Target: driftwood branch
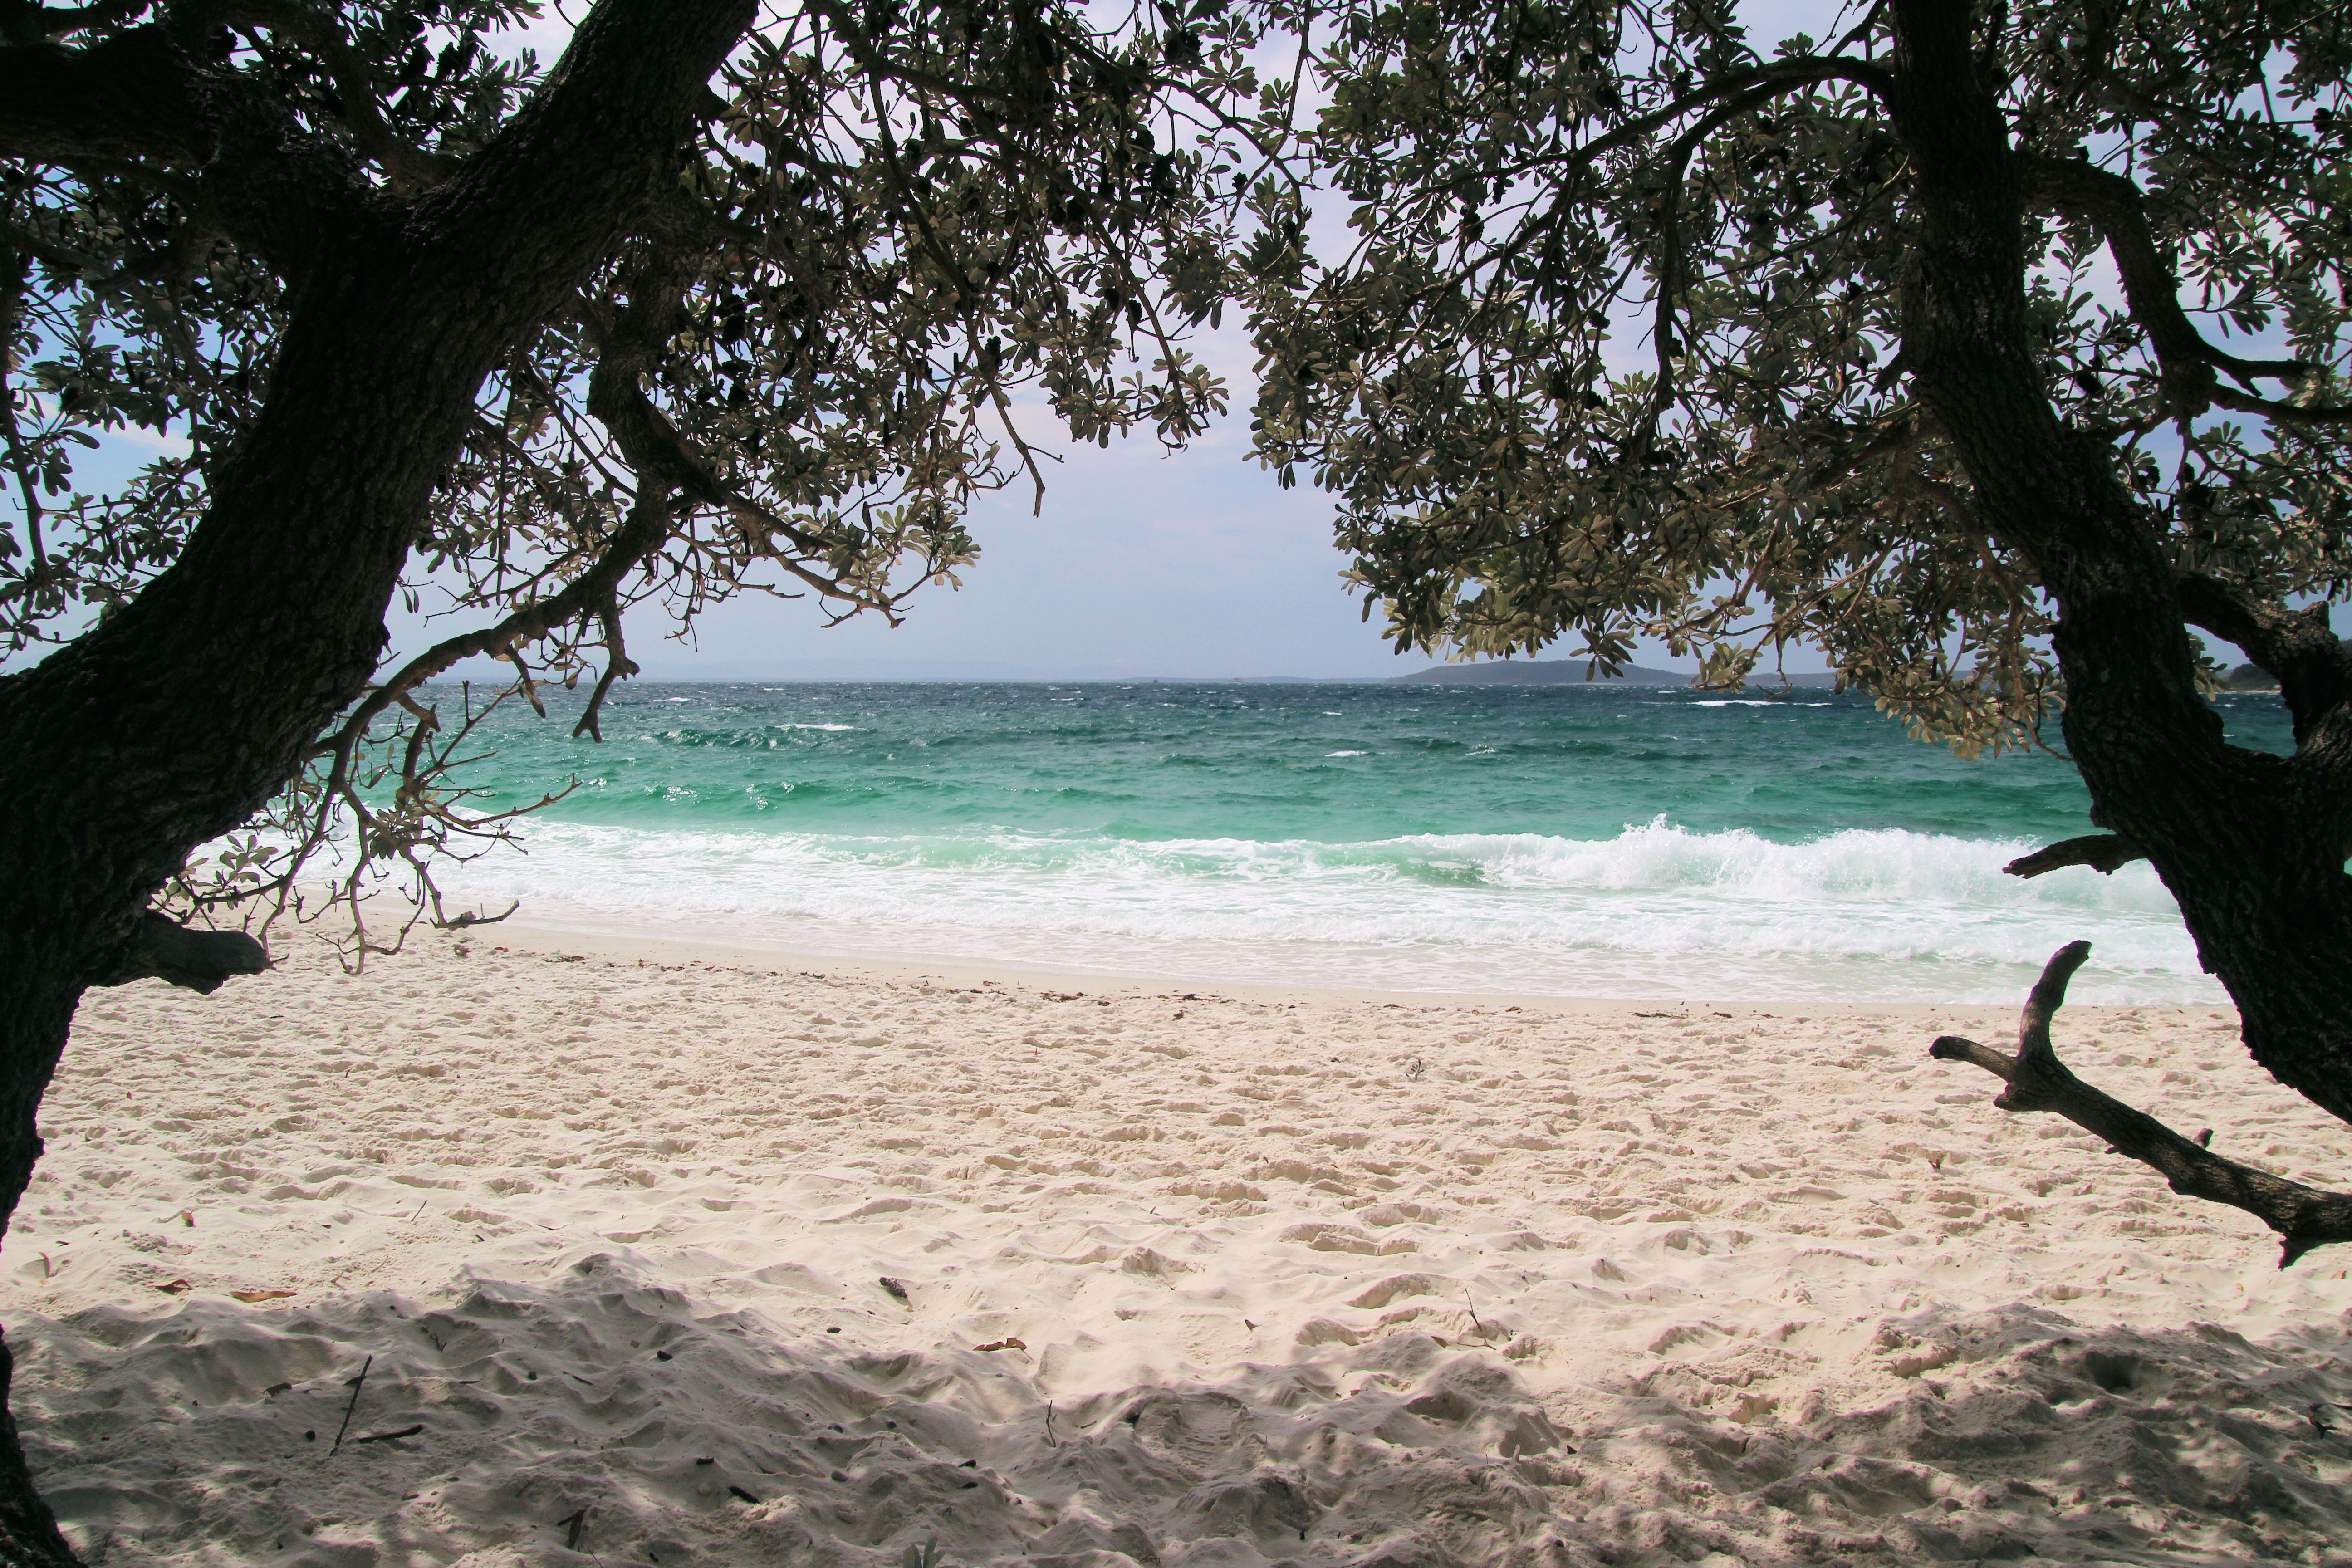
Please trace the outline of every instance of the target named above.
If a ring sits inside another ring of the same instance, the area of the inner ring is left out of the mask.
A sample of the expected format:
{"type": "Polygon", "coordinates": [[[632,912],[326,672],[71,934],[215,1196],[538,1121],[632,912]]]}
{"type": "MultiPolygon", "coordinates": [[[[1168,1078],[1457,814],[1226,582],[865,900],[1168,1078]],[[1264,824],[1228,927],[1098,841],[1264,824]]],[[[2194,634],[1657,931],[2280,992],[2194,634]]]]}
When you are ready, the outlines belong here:
{"type": "Polygon", "coordinates": [[[2124,865],[2146,858],[2146,851],[2127,838],[2117,835],[2093,835],[2057,842],[2011,862],[2003,868],[2005,874],[2028,879],[2056,869],[2075,866],[2087,866],[2104,874],[2111,874],[2124,865]]]}
{"type": "Polygon", "coordinates": [[[2148,1164],[2165,1177],[2175,1193],[2241,1208],[2261,1219],[2282,1237],[2282,1269],[2317,1247],[2352,1240],[2352,1194],[2324,1192],[2228,1160],[2075,1078],[2056,1058],[2051,1040],[2050,1021],[2063,1003],[2069,980],[2088,957],[2092,944],[2077,940],[2053,953],[2032,991],[2019,1025],[2020,1051],[2013,1057],[1965,1038],[1948,1036],[1935,1039],[1928,1053],[1937,1059],[1967,1061],[2000,1078],[2008,1086],[1993,1102],[2005,1111],[2053,1111],[2107,1142],[2113,1152],[2148,1164]]]}

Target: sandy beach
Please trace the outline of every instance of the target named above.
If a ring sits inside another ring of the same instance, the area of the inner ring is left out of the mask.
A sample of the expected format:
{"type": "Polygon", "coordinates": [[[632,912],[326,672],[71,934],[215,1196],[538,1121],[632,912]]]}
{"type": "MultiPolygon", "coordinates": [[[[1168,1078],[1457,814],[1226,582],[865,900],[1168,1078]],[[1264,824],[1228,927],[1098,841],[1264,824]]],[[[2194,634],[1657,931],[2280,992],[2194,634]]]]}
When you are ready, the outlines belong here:
{"type": "MultiPolygon", "coordinates": [[[[1925,1056],[1937,1032],[2011,1044],[2014,1009],[1434,1001],[866,970],[499,928],[430,938],[353,977],[299,943],[278,970],[204,999],[150,982],[88,996],[43,1121],[49,1151],[0,1257],[0,1316],[17,1358],[16,1408],[37,1479],[92,1564],[891,1564],[932,1540],[943,1563],[1146,1568],[1979,1562],[2352,1563],[2352,1252],[2276,1270],[2274,1245],[2250,1217],[2184,1200],[2055,1118],[2005,1116],[1986,1075],[1925,1056]]],[[[2060,1051],[2084,1077],[2244,1160],[2328,1184],[2352,1179],[2344,1129],[2252,1068],[2217,1009],[2077,1008],[2060,1016],[2060,1051]]]]}

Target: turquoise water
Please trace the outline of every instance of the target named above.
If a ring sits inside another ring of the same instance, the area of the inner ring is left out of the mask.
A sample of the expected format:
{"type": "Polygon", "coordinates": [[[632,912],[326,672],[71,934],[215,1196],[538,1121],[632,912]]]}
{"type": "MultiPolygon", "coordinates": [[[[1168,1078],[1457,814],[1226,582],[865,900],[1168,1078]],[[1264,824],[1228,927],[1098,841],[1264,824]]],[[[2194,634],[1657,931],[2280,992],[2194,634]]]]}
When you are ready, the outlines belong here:
{"type": "MultiPolygon", "coordinates": [[[[1003,963],[1166,977],[1586,995],[2014,1001],[2057,944],[2088,936],[2098,955],[2076,987],[2083,1000],[2212,1000],[2168,895],[2143,865],[2107,878],[2075,869],[2026,883],[1999,875],[2001,863],[2036,844],[2088,831],[2083,787],[2066,763],[2040,753],[1967,763],[1910,740],[1862,698],[1815,691],[1727,699],[1675,689],[1174,684],[1049,685],[635,685],[615,692],[600,744],[568,738],[577,695],[553,693],[548,721],[509,707],[488,726],[496,755],[473,772],[488,807],[519,805],[572,777],[575,792],[527,824],[528,854],[496,854],[454,879],[475,897],[530,900],[536,912],[585,924],[649,926],[803,952],[1003,963]]],[[[2284,750],[2287,725],[2274,698],[2235,695],[2224,706],[2240,742],[2284,750]]]]}

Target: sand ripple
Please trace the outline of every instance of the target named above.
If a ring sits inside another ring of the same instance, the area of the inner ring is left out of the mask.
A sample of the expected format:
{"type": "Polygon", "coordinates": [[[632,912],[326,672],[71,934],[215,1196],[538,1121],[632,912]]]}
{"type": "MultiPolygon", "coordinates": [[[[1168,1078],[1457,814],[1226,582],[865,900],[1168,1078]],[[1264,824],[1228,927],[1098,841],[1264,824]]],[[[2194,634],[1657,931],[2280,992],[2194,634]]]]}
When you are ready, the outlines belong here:
{"type": "MultiPolygon", "coordinates": [[[[51,1152],[0,1261],[27,1446],[57,1509],[95,1563],[888,1563],[933,1539],[948,1561],[1097,1568],[1970,1561],[2352,1563],[2352,1456],[2347,1264],[2320,1254],[2284,1276],[2251,1220],[2179,1200],[2062,1124],[1991,1110],[1984,1085],[1923,1057],[1937,1031],[2002,1035],[2000,1017],[1684,1007],[1526,1011],[956,987],[431,945],[353,979],[305,961],[205,1001],[149,984],[92,996],[44,1123],[51,1152]]],[[[2261,1080],[2214,1013],[2084,1009],[2061,1044],[2084,1074],[2272,1167],[2338,1183],[2352,1176],[2341,1128],[2261,1080]]]]}

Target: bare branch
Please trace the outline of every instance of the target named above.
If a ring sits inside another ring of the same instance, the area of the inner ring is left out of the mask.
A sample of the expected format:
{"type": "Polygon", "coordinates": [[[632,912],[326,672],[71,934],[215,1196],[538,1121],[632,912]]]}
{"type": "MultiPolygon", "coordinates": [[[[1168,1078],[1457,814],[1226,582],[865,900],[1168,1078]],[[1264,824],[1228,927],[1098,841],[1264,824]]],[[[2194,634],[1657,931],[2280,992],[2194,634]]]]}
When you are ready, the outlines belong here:
{"type": "Polygon", "coordinates": [[[639,667],[626,653],[620,614],[609,606],[597,612],[606,655],[606,666],[571,734],[575,738],[584,734],[601,744],[601,711],[616,679],[638,674],[639,667]]]}
{"type": "Polygon", "coordinates": [[[2112,1151],[2156,1168],[2176,1193],[2236,1207],[2261,1219],[2282,1237],[2282,1269],[2319,1246],[2352,1241],[2352,1194],[2324,1192],[2229,1160],[2078,1079],[2058,1061],[2051,1041],[2050,1026],[2074,973],[2087,960],[2092,944],[2078,940],[2054,952],[2035,984],[2020,1020],[2020,1049],[2014,1058],[1965,1038],[1948,1036],[1934,1040],[1928,1052],[1935,1059],[1967,1061],[2003,1079],[2007,1086],[1994,1104],[2011,1112],[2051,1111],[2106,1141],[2112,1151]]]}
{"type": "Polygon", "coordinates": [[[2124,865],[2146,858],[2147,852],[2130,840],[2119,835],[2094,835],[2062,841],[2010,862],[2003,868],[2005,874],[2029,879],[2067,867],[2086,866],[2108,876],[2124,865]]]}
{"type": "Polygon", "coordinates": [[[321,750],[346,752],[378,715],[419,685],[467,658],[496,653],[516,664],[526,694],[537,708],[539,700],[529,690],[530,676],[515,648],[569,621],[609,611],[620,579],[658,548],[667,537],[673,516],[672,493],[667,487],[647,480],[622,525],[591,569],[555,595],[519,608],[495,624],[446,639],[410,660],[398,673],[362,700],[321,750]]]}

